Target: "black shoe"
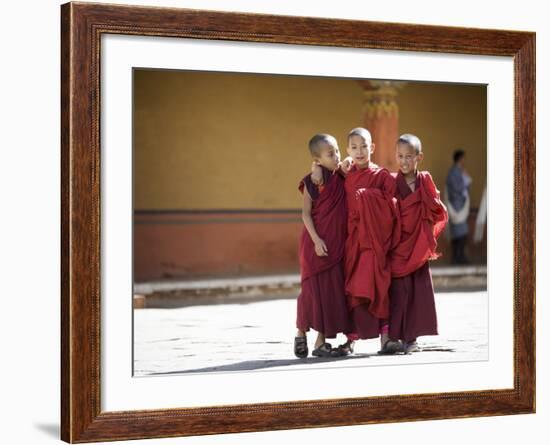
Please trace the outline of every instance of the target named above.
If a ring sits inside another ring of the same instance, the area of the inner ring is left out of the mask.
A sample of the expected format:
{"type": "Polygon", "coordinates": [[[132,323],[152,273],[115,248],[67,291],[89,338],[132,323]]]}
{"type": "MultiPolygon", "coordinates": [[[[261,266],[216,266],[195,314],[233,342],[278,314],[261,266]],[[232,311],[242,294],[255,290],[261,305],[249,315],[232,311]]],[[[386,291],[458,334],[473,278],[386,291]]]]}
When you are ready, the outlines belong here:
{"type": "Polygon", "coordinates": [[[403,346],[401,342],[399,341],[388,340],[383,346],[381,350],[377,352],[379,353],[377,354],[384,355],[391,355],[395,354],[399,352],[403,352],[403,346]]]}
{"type": "Polygon", "coordinates": [[[420,349],[416,341],[412,341],[404,344],[403,349],[405,354],[411,354],[416,352],[420,352],[420,349]]]}
{"type": "Polygon", "coordinates": [[[350,355],[354,353],[354,343],[356,342],[348,340],[343,344],[339,345],[337,348],[333,348],[331,352],[331,356],[336,357],[342,357],[350,355]]]}
{"type": "Polygon", "coordinates": [[[295,337],[294,342],[294,354],[299,358],[306,358],[308,355],[308,348],[306,335],[302,337],[295,337]]]}
{"type": "Polygon", "coordinates": [[[312,355],[318,357],[331,357],[332,346],[330,344],[326,342],[322,344],[317,348],[312,351],[312,355]]]}

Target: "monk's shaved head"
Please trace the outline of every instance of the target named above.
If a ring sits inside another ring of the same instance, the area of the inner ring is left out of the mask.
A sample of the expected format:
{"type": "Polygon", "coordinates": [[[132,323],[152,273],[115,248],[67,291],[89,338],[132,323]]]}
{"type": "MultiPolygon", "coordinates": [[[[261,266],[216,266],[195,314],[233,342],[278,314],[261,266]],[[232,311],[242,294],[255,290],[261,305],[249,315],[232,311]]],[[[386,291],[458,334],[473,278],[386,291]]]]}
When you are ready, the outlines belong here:
{"type": "Polygon", "coordinates": [[[308,145],[310,153],[311,153],[312,157],[317,158],[321,158],[321,149],[326,145],[337,148],[338,146],[336,139],[332,136],[328,134],[315,134],[310,140],[308,145]]]}
{"type": "Polygon", "coordinates": [[[367,143],[368,144],[372,143],[372,137],[370,133],[367,129],[360,127],[358,127],[351,130],[348,135],[348,142],[351,137],[355,136],[359,136],[363,138],[367,143]]]}
{"type": "Polygon", "coordinates": [[[404,134],[399,137],[397,144],[405,144],[409,146],[414,150],[417,155],[421,153],[422,151],[422,145],[420,139],[416,136],[412,134],[404,134]]]}

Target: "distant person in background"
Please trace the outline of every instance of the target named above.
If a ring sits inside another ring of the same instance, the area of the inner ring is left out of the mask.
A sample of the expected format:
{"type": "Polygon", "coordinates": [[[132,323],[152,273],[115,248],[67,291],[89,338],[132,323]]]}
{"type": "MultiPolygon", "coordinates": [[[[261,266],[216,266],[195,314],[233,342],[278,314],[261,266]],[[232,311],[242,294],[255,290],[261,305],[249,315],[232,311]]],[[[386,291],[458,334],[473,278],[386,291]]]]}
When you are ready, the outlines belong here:
{"type": "Polygon", "coordinates": [[[470,262],[465,254],[465,249],[468,233],[468,219],[470,207],[469,187],[470,187],[472,180],[464,168],[465,151],[458,149],[453,154],[453,158],[454,164],[450,169],[446,179],[445,200],[449,216],[449,222],[450,236],[452,244],[452,264],[469,264],[470,262]]]}

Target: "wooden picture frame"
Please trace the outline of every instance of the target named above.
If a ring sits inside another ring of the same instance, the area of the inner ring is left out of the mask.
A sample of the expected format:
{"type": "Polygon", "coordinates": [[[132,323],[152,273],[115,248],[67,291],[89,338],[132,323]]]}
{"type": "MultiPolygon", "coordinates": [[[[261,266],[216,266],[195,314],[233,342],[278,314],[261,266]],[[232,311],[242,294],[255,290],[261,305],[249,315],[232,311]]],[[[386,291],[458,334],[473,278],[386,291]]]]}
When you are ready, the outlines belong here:
{"type": "Polygon", "coordinates": [[[525,32],[459,28],[327,19],[84,3],[68,3],[61,6],[61,381],[61,439],[70,443],[287,429],[450,418],[503,415],[535,412],[535,33],[525,32]],[[512,389],[272,403],[102,413],[100,399],[100,315],[100,198],[100,70],[101,38],[102,34],[117,34],[311,45],[485,55],[509,56],[514,58],[514,145],[515,160],[514,207],[514,384],[512,389]]]}

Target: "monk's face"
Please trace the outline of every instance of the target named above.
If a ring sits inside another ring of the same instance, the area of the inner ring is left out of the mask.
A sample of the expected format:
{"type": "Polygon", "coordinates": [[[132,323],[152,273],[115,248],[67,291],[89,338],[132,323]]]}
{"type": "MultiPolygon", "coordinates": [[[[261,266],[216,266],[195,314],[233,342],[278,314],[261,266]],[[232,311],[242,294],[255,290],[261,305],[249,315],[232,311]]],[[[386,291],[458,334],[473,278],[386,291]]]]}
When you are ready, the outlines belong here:
{"type": "Polygon", "coordinates": [[[355,165],[356,165],[360,168],[366,168],[369,164],[371,155],[374,150],[374,145],[371,140],[367,140],[361,136],[357,135],[352,135],[348,141],[348,145],[347,152],[349,156],[353,159],[355,165]]]}
{"type": "Polygon", "coordinates": [[[398,143],[396,149],[396,157],[399,167],[399,168],[403,175],[412,174],[417,170],[418,163],[422,160],[423,156],[422,152],[416,154],[416,150],[410,145],[405,143],[398,143]]]}
{"type": "Polygon", "coordinates": [[[320,148],[319,152],[319,156],[315,159],[317,163],[328,169],[332,171],[336,170],[340,161],[340,154],[338,146],[326,143],[324,143],[320,148]]]}

